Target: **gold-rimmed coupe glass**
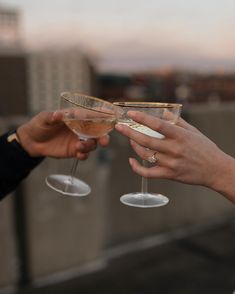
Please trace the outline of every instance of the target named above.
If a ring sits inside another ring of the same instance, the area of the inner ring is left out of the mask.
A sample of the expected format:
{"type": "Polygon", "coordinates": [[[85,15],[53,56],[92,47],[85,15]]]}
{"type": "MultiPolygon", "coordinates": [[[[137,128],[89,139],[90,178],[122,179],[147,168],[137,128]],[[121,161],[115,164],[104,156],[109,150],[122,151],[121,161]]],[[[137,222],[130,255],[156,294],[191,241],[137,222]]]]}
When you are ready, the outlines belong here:
{"type": "MultiPolygon", "coordinates": [[[[65,92],[60,95],[60,108],[63,114],[63,120],[66,126],[77,135],[80,140],[86,140],[92,138],[98,138],[107,134],[112,131],[119,115],[122,111],[122,109],[107,101],[94,97],[78,93],[65,92]]],[[[83,181],[75,177],[76,168],[79,160],[75,159],[71,170],[70,175],[66,175],[56,174],[50,175],[46,178],[46,182],[49,187],[65,195],[74,196],[86,196],[92,191],[89,185],[83,181]]]]}
{"type": "MultiPolygon", "coordinates": [[[[164,139],[163,135],[141,124],[137,123],[128,117],[128,111],[132,110],[137,111],[144,112],[149,115],[153,116],[166,121],[172,124],[175,124],[180,115],[182,106],[181,104],[171,103],[149,102],[114,102],[114,105],[122,107],[123,111],[123,115],[119,118],[118,123],[126,125],[133,129],[151,137],[159,139],[164,139]]],[[[159,207],[167,204],[170,200],[165,196],[158,193],[152,193],[148,192],[148,183],[147,178],[142,177],[141,186],[141,191],[137,192],[129,193],[121,196],[120,201],[124,204],[131,206],[145,208],[155,207],[159,207]]],[[[143,159],[143,166],[147,166],[148,163],[143,159]]]]}

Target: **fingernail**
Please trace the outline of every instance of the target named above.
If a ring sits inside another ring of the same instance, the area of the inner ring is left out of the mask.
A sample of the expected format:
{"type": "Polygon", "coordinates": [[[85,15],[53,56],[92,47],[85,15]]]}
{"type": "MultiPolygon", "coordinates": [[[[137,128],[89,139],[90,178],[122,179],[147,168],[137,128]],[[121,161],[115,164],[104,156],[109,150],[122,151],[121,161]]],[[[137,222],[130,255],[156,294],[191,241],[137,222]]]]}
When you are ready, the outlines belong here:
{"type": "Polygon", "coordinates": [[[52,114],[52,120],[54,120],[57,114],[57,111],[54,111],[52,114]]]}
{"type": "Polygon", "coordinates": [[[115,125],[115,129],[119,131],[123,130],[123,126],[119,123],[115,125]]]}
{"type": "Polygon", "coordinates": [[[134,161],[134,159],[133,158],[129,158],[129,162],[131,166],[132,165],[134,161]]]}
{"type": "Polygon", "coordinates": [[[136,143],[131,139],[130,140],[130,144],[133,145],[136,143]]]}
{"type": "Polygon", "coordinates": [[[52,115],[52,119],[53,121],[56,120],[60,119],[61,117],[60,118],[61,112],[59,110],[55,110],[52,115]]]}
{"type": "Polygon", "coordinates": [[[135,118],[136,112],[134,111],[128,111],[128,113],[127,113],[129,117],[133,118],[134,116],[135,118]]]}

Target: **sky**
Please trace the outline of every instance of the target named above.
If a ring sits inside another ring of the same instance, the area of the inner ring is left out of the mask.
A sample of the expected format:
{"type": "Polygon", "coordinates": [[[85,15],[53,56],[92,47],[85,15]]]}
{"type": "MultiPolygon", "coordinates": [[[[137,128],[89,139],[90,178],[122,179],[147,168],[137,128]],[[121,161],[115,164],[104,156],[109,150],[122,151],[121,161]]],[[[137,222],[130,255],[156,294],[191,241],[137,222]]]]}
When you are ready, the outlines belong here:
{"type": "Polygon", "coordinates": [[[48,0],[44,1],[28,0],[0,0],[0,3],[16,7],[22,10],[22,33],[26,46],[37,48],[48,46],[62,47],[79,46],[93,56],[100,70],[119,72],[141,70],[153,70],[157,68],[173,68],[205,70],[235,70],[235,0],[229,0],[145,0],[75,0],[48,0]]]}

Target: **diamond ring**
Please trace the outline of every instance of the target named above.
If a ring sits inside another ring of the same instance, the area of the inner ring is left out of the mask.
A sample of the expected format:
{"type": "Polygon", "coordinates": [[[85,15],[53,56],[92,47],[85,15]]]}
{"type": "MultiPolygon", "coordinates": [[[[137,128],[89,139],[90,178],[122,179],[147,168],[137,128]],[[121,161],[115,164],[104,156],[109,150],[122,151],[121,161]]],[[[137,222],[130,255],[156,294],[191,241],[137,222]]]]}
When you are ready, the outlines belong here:
{"type": "Polygon", "coordinates": [[[157,162],[158,160],[156,156],[157,152],[153,152],[155,153],[153,155],[148,157],[147,160],[148,162],[153,164],[157,162]]]}

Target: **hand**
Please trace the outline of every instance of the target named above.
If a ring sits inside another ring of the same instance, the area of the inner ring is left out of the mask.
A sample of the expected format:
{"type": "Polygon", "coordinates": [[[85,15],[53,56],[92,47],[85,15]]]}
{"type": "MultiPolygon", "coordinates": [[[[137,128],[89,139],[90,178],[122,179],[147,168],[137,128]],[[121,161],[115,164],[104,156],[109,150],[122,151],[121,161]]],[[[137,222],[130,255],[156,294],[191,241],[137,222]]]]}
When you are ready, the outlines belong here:
{"type": "Polygon", "coordinates": [[[17,129],[17,133],[21,144],[28,154],[33,157],[42,156],[46,156],[59,158],[72,157],[76,157],[81,160],[85,160],[89,156],[89,152],[93,150],[97,147],[97,142],[102,146],[108,145],[109,141],[109,136],[104,136],[98,140],[92,139],[85,141],[79,141],[77,136],[63,123],[63,114],[59,111],[54,112],[42,112],[35,116],[28,122],[24,124],[17,129]]]}
{"type": "Polygon", "coordinates": [[[227,172],[226,167],[231,158],[220,150],[216,145],[198,130],[180,118],[177,124],[173,125],[167,122],[141,112],[130,111],[128,114],[130,118],[139,123],[145,125],[154,130],[164,135],[165,139],[157,139],[140,133],[124,125],[117,125],[116,129],[124,135],[130,138],[132,147],[141,158],[146,160],[156,152],[157,161],[156,165],[148,168],[140,165],[135,159],[131,158],[129,161],[133,171],[142,176],[150,178],[161,178],[170,179],[186,183],[204,185],[212,188],[216,186],[216,183],[221,176],[221,172],[227,172]]]}

